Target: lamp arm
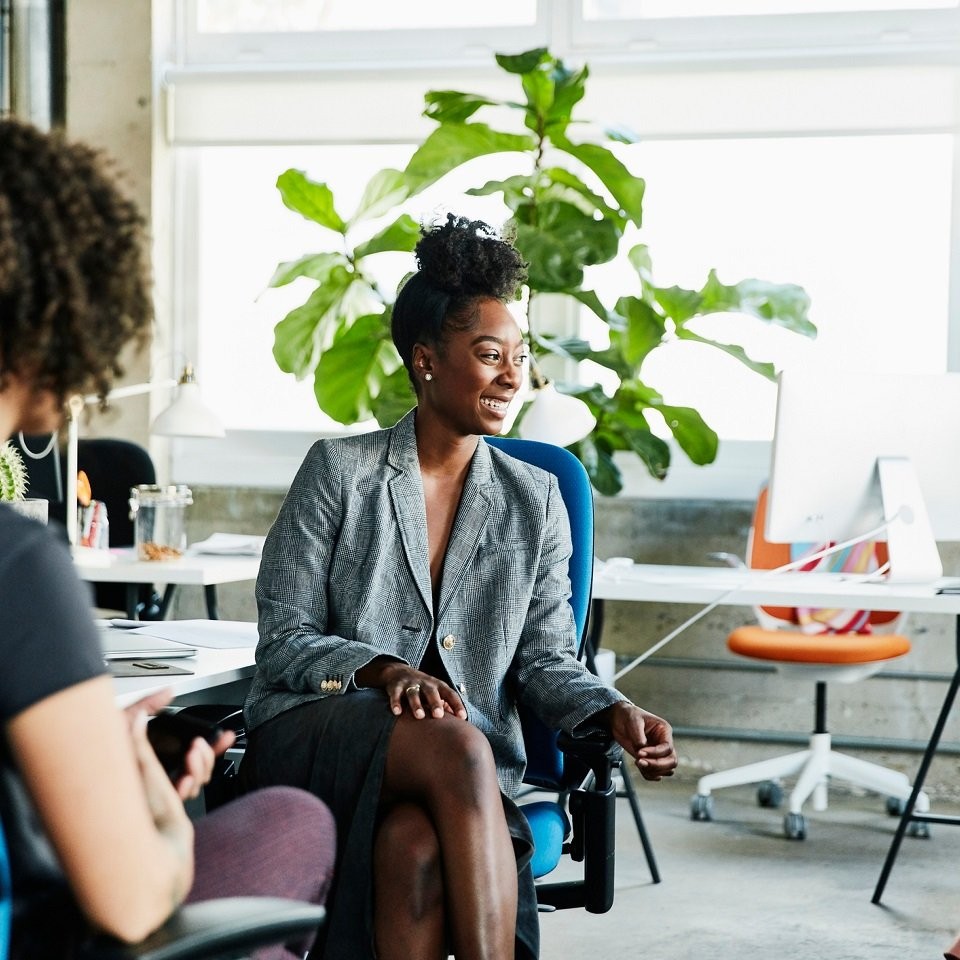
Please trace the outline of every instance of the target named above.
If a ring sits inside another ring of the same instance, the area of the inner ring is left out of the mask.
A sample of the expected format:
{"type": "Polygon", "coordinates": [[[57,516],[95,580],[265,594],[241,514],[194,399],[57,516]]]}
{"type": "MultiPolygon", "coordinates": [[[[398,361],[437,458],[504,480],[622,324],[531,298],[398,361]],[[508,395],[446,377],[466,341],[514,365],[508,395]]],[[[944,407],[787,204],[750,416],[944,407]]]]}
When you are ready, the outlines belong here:
{"type": "MultiPolygon", "coordinates": [[[[66,509],[66,527],[69,545],[76,547],[78,540],[77,491],[79,429],[79,418],[86,405],[100,403],[101,397],[97,394],[80,395],[76,393],[67,400],[68,414],[68,428],[65,501],[66,509]]],[[[104,398],[108,401],[146,394],[156,390],[175,387],[179,381],[173,378],[166,378],[162,380],[120,386],[109,391],[104,398]]]]}

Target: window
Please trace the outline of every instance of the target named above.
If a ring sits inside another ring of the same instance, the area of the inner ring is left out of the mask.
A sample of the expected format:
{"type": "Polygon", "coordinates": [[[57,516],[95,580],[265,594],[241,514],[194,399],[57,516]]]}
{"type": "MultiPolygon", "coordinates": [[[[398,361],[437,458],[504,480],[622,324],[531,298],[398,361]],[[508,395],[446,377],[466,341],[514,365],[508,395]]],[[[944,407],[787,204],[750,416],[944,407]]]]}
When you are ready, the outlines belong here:
{"type": "MultiPolygon", "coordinates": [[[[854,365],[918,372],[960,368],[960,339],[949,323],[949,297],[960,262],[951,237],[960,235],[952,188],[959,175],[955,144],[957,68],[926,47],[900,47],[899,61],[873,32],[887,13],[917,28],[909,35],[948,49],[960,34],[944,28],[958,16],[957,2],[898,3],[821,0],[816,7],[782,0],[704,4],[695,0],[639,3],[568,0],[481,8],[491,21],[450,30],[451,44],[403,58],[418,30],[364,33],[343,19],[325,25],[302,19],[319,4],[264,4],[182,0],[191,27],[181,38],[179,59],[164,70],[171,106],[164,119],[180,205],[173,218],[178,272],[170,295],[180,327],[171,338],[198,360],[205,394],[226,419],[232,443],[256,451],[248,483],[284,485],[311,437],[331,428],[316,408],[311,386],[279,372],[272,358],[273,326],[306,295],[299,288],[266,289],[276,262],[325,248],[333,236],[284,208],[274,185],[279,172],[294,166],[331,185],[341,213],[348,213],[371,172],[402,164],[432,126],[419,115],[425,90],[449,87],[508,97],[517,92],[492,65],[492,49],[525,50],[528,27],[567,60],[586,59],[593,67],[583,116],[640,130],[642,142],[622,149],[625,162],[647,181],[644,227],[635,238],[649,246],[658,283],[697,287],[713,267],[724,282],[752,277],[801,284],[808,290],[820,336],[812,343],[747,319],[700,320],[704,334],[743,344],[751,355],[781,364],[806,356],[839,355],[854,365]],[[315,58],[304,70],[260,58],[282,31],[313,41],[325,29],[337,44],[365,43],[365,56],[393,63],[389,84],[376,72],[315,58]],[[667,23],[687,44],[687,64],[660,70],[661,54],[633,41],[645,23],[667,23]],[[836,50],[837,26],[859,30],[867,59],[822,62],[824,49],[836,50]],[[216,67],[217,43],[244,37],[259,50],[256,67],[229,60],[216,67]],[[721,66],[716,63],[720,21],[751,28],[721,66]],[[795,24],[804,22],[791,55],[769,63],[768,54],[795,24]],[[449,55],[480,38],[489,46],[452,66],[449,55]],[[514,14],[525,23],[500,46],[497,32],[514,14]],[[275,453],[285,443],[297,448],[277,471],[275,453]],[[697,38],[711,37],[711,50],[698,60],[697,38]],[[280,19],[268,26],[260,19],[267,9],[280,19]]],[[[697,407],[722,436],[720,463],[714,469],[691,468],[684,495],[751,497],[772,429],[775,388],[716,352],[683,342],[652,354],[643,375],[671,401],[697,407]],[[736,477],[728,487],[718,478],[728,467],[736,477]]],[[[515,168],[515,161],[492,157],[467,172],[458,186],[448,178],[407,205],[417,219],[449,208],[499,223],[506,212],[496,198],[463,198],[462,189],[515,168]]],[[[189,442],[174,445],[175,473],[186,482],[238,482],[231,455],[189,442]]],[[[605,265],[588,277],[607,303],[636,287],[624,265],[605,265]]],[[[686,468],[679,454],[667,486],[640,484],[644,491],[671,496],[686,468]]],[[[411,261],[383,257],[384,285],[395,285],[411,261]]],[[[584,315],[585,334],[603,337],[584,315]]]]}

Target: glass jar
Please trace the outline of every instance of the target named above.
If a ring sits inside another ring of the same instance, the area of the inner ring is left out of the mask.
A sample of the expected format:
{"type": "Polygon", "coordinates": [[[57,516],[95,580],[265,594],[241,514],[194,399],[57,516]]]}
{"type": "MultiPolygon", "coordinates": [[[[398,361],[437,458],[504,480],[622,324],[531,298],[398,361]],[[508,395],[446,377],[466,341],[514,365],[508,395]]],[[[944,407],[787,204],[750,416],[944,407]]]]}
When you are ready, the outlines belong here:
{"type": "Polygon", "coordinates": [[[193,503],[191,490],[186,485],[168,485],[142,484],[130,489],[130,517],[134,521],[135,543],[138,558],[147,561],[162,561],[179,559],[185,551],[187,542],[186,536],[185,507],[193,503]]]}

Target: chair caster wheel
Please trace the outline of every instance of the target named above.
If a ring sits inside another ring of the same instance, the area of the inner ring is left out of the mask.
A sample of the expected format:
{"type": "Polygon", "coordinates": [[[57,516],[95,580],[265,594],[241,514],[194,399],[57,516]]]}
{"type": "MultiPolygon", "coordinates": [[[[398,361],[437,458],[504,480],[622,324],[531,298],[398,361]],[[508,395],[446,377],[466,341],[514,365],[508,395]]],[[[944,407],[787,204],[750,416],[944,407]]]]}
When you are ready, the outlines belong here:
{"type": "Polygon", "coordinates": [[[758,786],[757,795],[757,802],[760,807],[765,808],[779,808],[783,801],[783,789],[779,784],[773,781],[765,781],[758,786]]]}
{"type": "Polygon", "coordinates": [[[711,821],[713,818],[713,799],[711,795],[701,795],[697,794],[691,798],[690,809],[690,814],[691,820],[698,821],[711,821]]]}
{"type": "Polygon", "coordinates": [[[929,839],[931,835],[930,826],[928,823],[924,822],[911,821],[906,827],[905,834],[911,837],[921,839],[929,839]]]}
{"type": "Polygon", "coordinates": [[[885,808],[888,815],[892,817],[900,817],[906,809],[906,802],[898,797],[888,796],[885,802],[885,808]]]}
{"type": "Polygon", "coordinates": [[[802,840],[806,838],[806,823],[805,818],[802,814],[792,813],[788,813],[784,819],[784,832],[787,839],[796,840],[802,840]]]}

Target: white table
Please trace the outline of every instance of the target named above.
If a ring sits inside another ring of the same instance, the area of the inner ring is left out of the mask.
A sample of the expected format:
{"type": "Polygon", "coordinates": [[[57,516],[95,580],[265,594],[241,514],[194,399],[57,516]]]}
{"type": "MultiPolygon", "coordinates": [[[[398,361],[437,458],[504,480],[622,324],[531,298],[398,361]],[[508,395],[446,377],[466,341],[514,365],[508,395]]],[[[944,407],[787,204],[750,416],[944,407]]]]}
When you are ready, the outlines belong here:
{"type": "Polygon", "coordinates": [[[953,675],[915,778],[912,792],[897,828],[871,900],[878,905],[909,823],[918,822],[960,825],[960,817],[915,812],[915,806],[960,687],[960,594],[939,594],[937,588],[949,582],[957,584],[956,577],[931,584],[907,584],[863,582],[842,574],[792,572],[775,574],[745,569],[639,564],[599,564],[593,583],[594,608],[592,612],[589,645],[595,651],[602,628],[604,600],[727,605],[801,606],[805,605],[947,614],[956,617],[956,661],[953,675]]]}
{"type": "Polygon", "coordinates": [[[188,699],[192,702],[222,702],[222,698],[216,691],[220,688],[241,681],[250,681],[255,671],[254,646],[246,646],[237,648],[219,649],[199,648],[196,657],[180,659],[170,662],[194,670],[193,674],[152,677],[114,678],[113,682],[117,706],[126,706],[158,690],[169,688],[173,690],[175,698],[182,703],[188,699]]]}
{"type": "Polygon", "coordinates": [[[165,616],[175,587],[179,585],[195,585],[204,587],[208,617],[218,619],[216,586],[220,584],[256,580],[261,560],[258,556],[186,555],[180,559],[154,562],[138,560],[134,548],[122,548],[105,551],[92,551],[75,554],[74,564],[81,579],[91,582],[127,583],[127,613],[131,618],[135,618],[138,586],[143,583],[160,583],[166,585],[161,615],[165,616]]]}

